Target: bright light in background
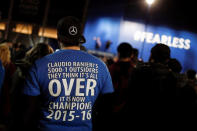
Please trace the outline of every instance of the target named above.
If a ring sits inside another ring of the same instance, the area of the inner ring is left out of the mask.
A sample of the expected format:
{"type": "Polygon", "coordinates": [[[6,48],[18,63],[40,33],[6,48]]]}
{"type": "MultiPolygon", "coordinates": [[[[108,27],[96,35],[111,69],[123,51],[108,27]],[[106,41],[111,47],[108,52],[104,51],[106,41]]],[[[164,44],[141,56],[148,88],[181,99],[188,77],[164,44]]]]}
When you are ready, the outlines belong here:
{"type": "Polygon", "coordinates": [[[154,0],[146,0],[146,3],[150,6],[156,1],[154,0]]]}
{"type": "Polygon", "coordinates": [[[13,31],[16,32],[26,34],[32,34],[32,32],[33,26],[29,24],[28,25],[26,24],[16,24],[16,28],[13,28],[13,31]]]}
{"type": "Polygon", "coordinates": [[[5,30],[6,24],[4,23],[0,23],[0,30],[5,30]]]}

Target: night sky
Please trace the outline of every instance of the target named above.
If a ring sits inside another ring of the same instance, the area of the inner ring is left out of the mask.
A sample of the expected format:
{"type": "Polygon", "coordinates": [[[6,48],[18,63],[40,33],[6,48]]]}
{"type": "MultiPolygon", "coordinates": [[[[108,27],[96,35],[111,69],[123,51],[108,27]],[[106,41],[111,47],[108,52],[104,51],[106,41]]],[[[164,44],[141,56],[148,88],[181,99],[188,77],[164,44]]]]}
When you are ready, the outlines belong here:
{"type": "MultiPolygon", "coordinates": [[[[156,0],[156,4],[155,2],[150,9],[150,11],[148,15],[149,21],[149,23],[151,23],[155,25],[166,25],[173,28],[183,30],[183,29],[193,31],[197,33],[197,28],[196,24],[197,22],[196,15],[197,9],[195,4],[194,1],[171,0],[156,0]]],[[[130,2],[128,2],[125,14],[126,14],[125,18],[131,18],[142,19],[146,18],[147,7],[144,3],[144,0],[127,0],[130,2]]]]}
{"type": "MultiPolygon", "coordinates": [[[[68,15],[73,15],[83,20],[85,15],[84,8],[87,3],[88,7],[87,12],[96,7],[100,9],[105,8],[111,9],[111,7],[119,5],[119,6],[124,8],[124,19],[133,19],[142,20],[147,17],[147,6],[143,0],[65,0],[50,0],[50,5],[47,22],[47,26],[56,27],[57,21],[62,17],[68,15]]],[[[197,33],[197,28],[196,24],[197,22],[196,15],[197,9],[195,1],[170,0],[169,0],[156,0],[156,3],[152,6],[148,15],[149,22],[155,25],[166,25],[175,29],[186,30],[192,31],[197,33]]],[[[37,24],[41,25],[43,20],[44,12],[47,0],[23,0],[26,1],[21,4],[21,0],[14,0],[13,14],[12,20],[18,22],[24,22],[37,24]],[[35,1],[32,3],[28,3],[28,1],[35,1]],[[25,8],[30,5],[30,9],[25,8]],[[37,4],[36,1],[40,1],[37,4]]],[[[3,0],[0,6],[1,16],[1,20],[6,20],[8,16],[8,12],[10,0],[3,0]]]]}

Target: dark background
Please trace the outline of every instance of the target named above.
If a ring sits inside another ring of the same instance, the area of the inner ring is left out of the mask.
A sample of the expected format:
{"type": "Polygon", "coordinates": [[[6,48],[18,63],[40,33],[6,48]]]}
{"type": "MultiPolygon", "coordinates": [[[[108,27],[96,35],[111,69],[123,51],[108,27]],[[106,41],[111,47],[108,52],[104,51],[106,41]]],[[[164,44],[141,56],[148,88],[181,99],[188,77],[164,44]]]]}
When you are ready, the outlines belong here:
{"type": "MultiPolygon", "coordinates": [[[[135,19],[139,21],[142,21],[147,18],[147,14],[148,18],[149,23],[156,25],[166,25],[175,29],[188,30],[193,32],[197,32],[197,28],[196,24],[197,22],[196,15],[197,9],[195,1],[170,0],[157,0],[151,8],[148,15],[147,12],[147,6],[143,0],[49,0],[50,4],[48,14],[46,25],[52,27],[56,27],[57,21],[62,17],[68,15],[73,15],[81,19],[84,23],[87,18],[89,11],[95,8],[102,10],[102,8],[108,9],[111,13],[115,15],[116,11],[111,7],[119,5],[119,7],[124,9],[124,19],[135,19]]],[[[43,19],[44,17],[47,0],[14,0],[14,3],[12,17],[12,21],[28,23],[32,23],[42,25],[43,19]]],[[[0,15],[1,21],[8,19],[8,12],[10,4],[10,0],[1,0],[0,9],[0,15]]]]}
{"type": "MultiPolygon", "coordinates": [[[[151,7],[149,14],[148,13],[149,22],[156,25],[166,25],[176,29],[184,29],[192,31],[197,32],[196,22],[197,22],[196,16],[197,8],[195,2],[195,1],[172,0],[171,0],[156,0],[155,4],[151,7]]],[[[129,2],[129,4],[127,4],[125,15],[126,18],[131,18],[142,19],[146,18],[146,16],[147,8],[143,8],[146,6],[142,3],[144,3],[144,0],[128,0],[129,2]],[[133,4],[136,2],[138,4],[133,4]]]]}

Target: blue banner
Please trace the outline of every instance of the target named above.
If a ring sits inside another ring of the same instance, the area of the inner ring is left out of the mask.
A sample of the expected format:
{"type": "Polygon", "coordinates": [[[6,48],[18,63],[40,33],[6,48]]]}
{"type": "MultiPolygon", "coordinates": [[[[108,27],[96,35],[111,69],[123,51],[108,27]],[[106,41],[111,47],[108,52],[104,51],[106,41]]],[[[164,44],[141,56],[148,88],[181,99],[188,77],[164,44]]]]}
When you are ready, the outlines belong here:
{"type": "Polygon", "coordinates": [[[197,70],[197,60],[196,62],[197,54],[197,34],[188,31],[180,30],[175,30],[168,27],[164,27],[148,25],[141,23],[130,21],[123,20],[121,17],[99,17],[101,18],[89,19],[87,22],[84,34],[88,42],[84,45],[89,49],[93,49],[97,50],[104,51],[116,54],[117,52],[116,50],[118,45],[122,42],[128,42],[135,48],[139,49],[139,57],[143,59],[144,61],[148,61],[150,55],[150,51],[153,46],[157,43],[161,43],[165,44],[169,46],[171,50],[171,57],[179,60],[183,67],[183,71],[186,71],[188,69],[193,69],[197,70]],[[111,43],[108,49],[106,49],[106,43],[110,41],[111,43]]]}

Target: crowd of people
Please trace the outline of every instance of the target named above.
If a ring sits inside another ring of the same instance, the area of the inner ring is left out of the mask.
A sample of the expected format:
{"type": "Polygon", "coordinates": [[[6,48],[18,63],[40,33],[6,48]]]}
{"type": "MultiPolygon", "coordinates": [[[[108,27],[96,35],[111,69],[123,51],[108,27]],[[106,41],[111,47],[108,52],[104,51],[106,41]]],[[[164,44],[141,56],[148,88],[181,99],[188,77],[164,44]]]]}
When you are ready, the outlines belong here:
{"type": "Polygon", "coordinates": [[[1,69],[1,79],[2,83],[0,87],[1,94],[0,95],[0,121],[2,128],[12,130],[21,125],[23,119],[22,112],[23,107],[25,107],[24,102],[26,101],[22,100],[25,98],[22,93],[23,88],[24,84],[28,71],[35,61],[40,58],[48,54],[53,53],[53,49],[47,44],[43,43],[39,43],[30,49],[23,48],[17,47],[16,49],[16,45],[10,46],[9,47],[7,42],[3,42],[5,43],[0,44],[0,61],[2,62],[1,69]]]}
{"type": "Polygon", "coordinates": [[[21,44],[12,44],[6,41],[0,44],[0,130],[8,131],[25,129],[35,131],[39,130],[44,131],[65,130],[76,131],[126,130],[135,129],[135,126],[139,128],[145,126],[155,127],[155,125],[160,125],[167,126],[175,121],[187,121],[192,118],[196,119],[197,101],[197,86],[196,71],[192,69],[182,72],[182,66],[178,60],[171,57],[171,53],[170,49],[167,45],[160,43],[156,44],[151,50],[151,54],[148,62],[144,62],[138,59],[138,50],[132,47],[132,44],[124,42],[119,44],[117,48],[118,58],[113,60],[103,61],[96,57],[87,53],[87,51],[81,44],[85,43],[85,39],[82,34],[79,20],[73,17],[65,17],[58,22],[57,28],[59,45],[61,49],[55,52],[50,45],[46,43],[38,43],[30,49],[21,44]]]}

